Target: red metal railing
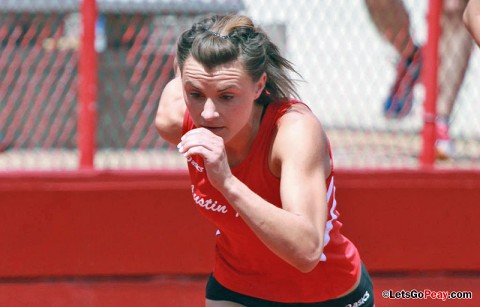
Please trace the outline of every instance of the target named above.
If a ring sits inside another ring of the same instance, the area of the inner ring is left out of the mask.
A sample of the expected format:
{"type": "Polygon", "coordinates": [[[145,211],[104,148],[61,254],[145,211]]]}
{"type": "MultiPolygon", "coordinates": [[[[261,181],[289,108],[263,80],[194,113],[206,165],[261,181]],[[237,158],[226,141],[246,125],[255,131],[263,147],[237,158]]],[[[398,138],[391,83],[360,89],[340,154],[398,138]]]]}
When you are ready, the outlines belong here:
{"type": "Polygon", "coordinates": [[[96,142],[95,140],[96,130],[96,120],[97,114],[96,110],[97,90],[97,54],[95,48],[95,28],[97,17],[97,9],[96,0],[83,0],[81,5],[82,21],[82,32],[80,46],[80,52],[78,72],[79,72],[79,89],[78,94],[80,107],[79,111],[78,132],[78,144],[80,155],[80,168],[93,168],[96,142]]]}
{"type": "Polygon", "coordinates": [[[433,167],[435,162],[436,122],[435,124],[436,114],[436,108],[438,81],[438,44],[441,30],[440,25],[440,17],[442,9],[442,1],[434,0],[430,0],[427,19],[428,27],[428,36],[425,50],[423,74],[426,95],[424,103],[424,110],[422,138],[423,143],[420,157],[421,167],[433,167]]]}

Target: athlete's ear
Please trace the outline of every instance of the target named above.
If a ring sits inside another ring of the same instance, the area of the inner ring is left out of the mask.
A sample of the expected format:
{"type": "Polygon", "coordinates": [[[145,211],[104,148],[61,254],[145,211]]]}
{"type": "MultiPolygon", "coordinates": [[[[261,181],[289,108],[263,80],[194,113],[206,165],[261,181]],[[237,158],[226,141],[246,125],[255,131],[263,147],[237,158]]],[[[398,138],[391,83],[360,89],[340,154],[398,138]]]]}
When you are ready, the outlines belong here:
{"type": "Polygon", "coordinates": [[[264,72],[257,82],[256,81],[256,85],[255,100],[259,98],[264,89],[266,85],[267,77],[266,73],[264,72]]]}

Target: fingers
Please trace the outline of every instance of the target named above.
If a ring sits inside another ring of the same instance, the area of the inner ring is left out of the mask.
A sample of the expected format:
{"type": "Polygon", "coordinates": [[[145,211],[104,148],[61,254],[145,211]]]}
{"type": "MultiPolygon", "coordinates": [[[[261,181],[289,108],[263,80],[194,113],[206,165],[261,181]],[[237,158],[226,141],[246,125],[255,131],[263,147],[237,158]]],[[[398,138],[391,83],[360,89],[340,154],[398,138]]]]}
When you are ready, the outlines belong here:
{"type": "Polygon", "coordinates": [[[195,155],[201,157],[203,160],[207,175],[210,182],[217,189],[221,190],[223,185],[227,182],[226,178],[231,177],[232,175],[228,162],[228,160],[224,144],[223,138],[204,128],[198,128],[188,132],[181,138],[181,142],[177,146],[180,152],[186,157],[194,156],[195,155]]]}
{"type": "Polygon", "coordinates": [[[188,132],[181,138],[181,142],[177,146],[180,153],[187,157],[196,154],[200,155],[205,158],[210,157],[208,156],[212,155],[216,156],[222,153],[224,149],[223,140],[222,138],[214,134],[210,131],[206,129],[202,128],[197,128],[199,129],[194,129],[188,132]]]}
{"type": "Polygon", "coordinates": [[[201,156],[204,160],[206,162],[213,160],[213,158],[212,160],[214,154],[213,151],[210,150],[205,147],[198,145],[199,146],[195,146],[191,147],[184,152],[183,155],[186,157],[194,156],[195,155],[201,156]]]}

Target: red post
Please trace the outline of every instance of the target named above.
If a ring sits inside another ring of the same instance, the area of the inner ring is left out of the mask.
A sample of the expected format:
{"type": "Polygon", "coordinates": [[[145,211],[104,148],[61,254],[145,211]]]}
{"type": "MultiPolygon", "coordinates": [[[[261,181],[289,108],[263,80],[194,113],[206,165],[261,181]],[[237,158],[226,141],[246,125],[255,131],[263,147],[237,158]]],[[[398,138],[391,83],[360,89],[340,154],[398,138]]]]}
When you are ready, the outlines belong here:
{"type": "Polygon", "coordinates": [[[80,11],[81,11],[82,29],[80,43],[78,73],[79,71],[79,87],[78,91],[79,105],[78,134],[78,146],[80,154],[80,168],[94,168],[94,158],[96,143],[96,119],[97,81],[97,56],[94,44],[95,42],[95,28],[97,16],[97,11],[96,0],[82,0],[80,11]]]}
{"type": "Polygon", "coordinates": [[[441,30],[440,23],[440,19],[442,8],[442,0],[429,0],[429,4],[427,20],[428,24],[428,36],[423,56],[424,64],[423,78],[426,91],[426,95],[424,105],[424,123],[422,135],[423,144],[420,159],[421,167],[433,167],[435,162],[435,152],[436,130],[435,117],[436,119],[436,105],[438,89],[438,66],[439,62],[438,51],[438,44],[440,37],[441,30]]]}

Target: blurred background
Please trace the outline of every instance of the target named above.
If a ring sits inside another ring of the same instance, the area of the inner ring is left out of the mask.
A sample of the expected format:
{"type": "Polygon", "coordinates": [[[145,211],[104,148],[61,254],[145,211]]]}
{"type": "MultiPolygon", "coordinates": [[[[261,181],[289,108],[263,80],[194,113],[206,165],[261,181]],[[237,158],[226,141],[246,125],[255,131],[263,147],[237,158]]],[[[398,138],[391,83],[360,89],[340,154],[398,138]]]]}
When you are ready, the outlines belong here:
{"type": "MultiPolygon", "coordinates": [[[[419,166],[419,157],[423,144],[421,132],[424,126],[424,111],[425,89],[421,81],[415,84],[412,111],[403,119],[387,119],[384,115],[384,103],[395,81],[399,54],[375,27],[364,1],[320,1],[314,4],[307,1],[274,0],[266,1],[236,0],[213,1],[177,0],[98,0],[95,46],[98,55],[96,96],[94,167],[100,169],[143,169],[184,167],[184,163],[156,133],[153,122],[162,89],[171,77],[176,37],[194,21],[213,13],[239,12],[249,15],[266,30],[303,77],[298,83],[301,97],[318,115],[331,138],[338,168],[414,168],[419,166]]],[[[79,119],[79,54],[82,20],[79,1],[29,0],[5,1],[0,2],[0,79],[0,170],[49,169],[75,169],[79,167],[78,123],[79,119]]],[[[471,45],[472,53],[450,120],[450,134],[455,146],[455,153],[446,161],[436,162],[437,166],[451,168],[477,168],[480,155],[480,89],[477,85],[480,77],[479,49],[471,45]]],[[[410,17],[412,38],[419,47],[425,44],[427,35],[427,15],[428,1],[404,1],[410,17]]],[[[94,74],[93,68],[86,65],[86,74],[94,74]]]]}

